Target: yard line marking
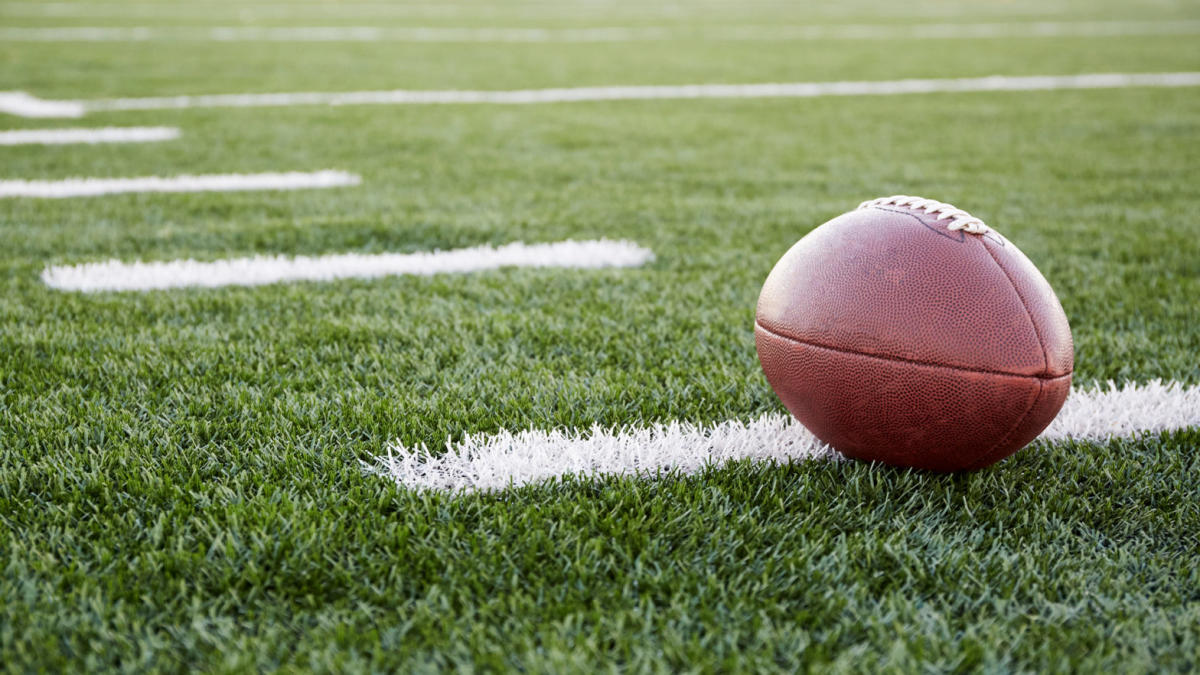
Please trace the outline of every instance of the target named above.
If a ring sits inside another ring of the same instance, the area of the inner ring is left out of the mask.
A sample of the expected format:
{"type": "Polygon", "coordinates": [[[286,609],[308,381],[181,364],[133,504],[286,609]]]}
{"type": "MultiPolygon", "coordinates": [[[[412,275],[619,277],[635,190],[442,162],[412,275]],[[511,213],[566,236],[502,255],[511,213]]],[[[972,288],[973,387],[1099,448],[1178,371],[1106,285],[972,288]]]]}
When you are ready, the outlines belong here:
{"type": "Polygon", "coordinates": [[[255,286],[282,282],[366,279],[402,275],[428,276],[437,274],[473,272],[507,267],[591,269],[640,266],[655,259],[651,251],[630,241],[601,239],[586,241],[565,241],[543,244],[512,243],[497,247],[486,245],[459,249],[401,254],[345,254],[314,257],[259,256],[203,262],[192,260],[126,263],[118,260],[70,266],[52,266],[43,271],[41,278],[46,285],[59,290],[88,292],[103,291],[142,291],[188,287],[255,286]]]}
{"type": "Polygon", "coordinates": [[[15,42],[107,42],[196,41],[480,43],[592,43],[685,40],[745,41],[762,40],[794,41],[1101,37],[1162,35],[1192,35],[1200,33],[1199,20],[1167,21],[1066,21],[892,24],[665,26],[618,26],[582,28],[307,26],[285,27],[245,26],[183,27],[0,27],[0,40],[15,42]]]}
{"type": "Polygon", "coordinates": [[[414,104],[538,104],[572,102],[687,99],[798,98],[945,93],[1094,89],[1139,87],[1200,87],[1200,72],[1120,73],[1050,76],[997,76],[949,79],[910,79],[886,81],[850,81],[787,83],[621,86],[509,90],[412,90],[238,94],[106,99],[43,102],[66,110],[100,111],[264,107],[308,105],[414,104]]]}
{"type": "Polygon", "coordinates": [[[145,193],[150,192],[173,193],[315,189],[357,185],[362,181],[358,175],[336,170],[325,170],[314,172],[301,172],[242,174],[183,175],[170,177],[98,178],[75,178],[60,180],[0,180],[0,197],[64,198],[126,193],[145,193]]]}
{"type": "MultiPolygon", "coordinates": [[[[384,455],[363,464],[367,471],[391,478],[400,486],[416,490],[455,492],[492,491],[519,485],[544,482],[571,475],[586,477],[622,475],[651,476],[661,473],[688,474],[736,460],[786,462],[794,460],[842,458],[789,415],[770,414],[749,422],[734,420],[712,425],[673,422],[642,428],[538,431],[534,430],[473,435],[447,444],[443,453],[435,456],[423,445],[411,448],[399,443],[392,444],[384,455]]],[[[1073,390],[1059,415],[1038,439],[1051,442],[1070,439],[1095,441],[1200,426],[1200,388],[1154,380],[1143,385],[1128,383],[1120,389],[1110,381],[1108,386],[1073,390]]]]}
{"type": "Polygon", "coordinates": [[[33,129],[0,131],[0,146],[37,144],[44,145],[117,143],[151,142],[177,139],[180,135],[179,129],[174,127],[106,127],[96,128],[33,129]]]}
{"type": "Polygon", "coordinates": [[[0,112],[27,118],[75,118],[83,116],[86,111],[83,104],[78,101],[52,101],[37,98],[25,92],[17,91],[0,91],[0,112]]]}

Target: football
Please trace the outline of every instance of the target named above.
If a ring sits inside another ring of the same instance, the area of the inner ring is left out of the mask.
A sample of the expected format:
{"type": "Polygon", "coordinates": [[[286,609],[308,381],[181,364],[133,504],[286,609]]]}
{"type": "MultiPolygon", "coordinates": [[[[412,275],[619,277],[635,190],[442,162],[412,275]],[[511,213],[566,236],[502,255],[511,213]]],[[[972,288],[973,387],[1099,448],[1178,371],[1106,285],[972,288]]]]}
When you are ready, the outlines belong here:
{"type": "Polygon", "coordinates": [[[849,458],[944,472],[978,469],[1002,460],[1031,442],[1056,416],[1069,393],[1074,359],[1072,336],[1065,313],[1048,281],[1015,245],[967,212],[945,203],[916,197],[896,196],[873,200],[814,229],[784,254],[766,279],[757,305],[755,331],[758,355],[767,380],[789,411],[821,440],[849,458]]]}

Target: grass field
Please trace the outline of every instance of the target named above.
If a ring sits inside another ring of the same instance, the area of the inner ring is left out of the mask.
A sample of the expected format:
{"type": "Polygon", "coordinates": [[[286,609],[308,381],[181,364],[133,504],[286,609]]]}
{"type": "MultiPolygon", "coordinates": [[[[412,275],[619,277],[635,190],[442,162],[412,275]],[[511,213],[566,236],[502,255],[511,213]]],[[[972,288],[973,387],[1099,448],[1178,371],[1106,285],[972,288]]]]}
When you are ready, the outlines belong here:
{"type": "MultiPolygon", "coordinates": [[[[521,106],[308,106],[92,113],[71,121],[0,116],[0,129],[175,125],[182,138],[158,143],[0,147],[0,180],[339,170],[362,175],[362,185],[327,190],[0,199],[0,671],[242,671],[537,670],[932,672],[1187,672],[1200,668],[1200,436],[1196,428],[1100,443],[1038,443],[996,467],[947,477],[846,462],[738,463],[692,475],[574,479],[492,493],[452,495],[411,491],[362,468],[393,442],[434,446],[472,433],[746,419],[783,410],[758,368],[753,339],[754,300],[769,268],[806,231],[866,199],[898,193],[940,198],[972,211],[1021,247],[1054,285],[1074,329],[1077,385],[1162,379],[1200,385],[1200,89],[1187,87],[779,99],[620,101],[521,106]],[[46,266],[108,260],[211,260],[248,255],[405,252],[568,239],[627,239],[653,250],[656,261],[638,268],[598,270],[513,269],[472,274],[123,293],[73,293],[49,289],[38,276],[46,266]]],[[[1083,37],[707,40],[684,36],[631,42],[0,42],[0,89],[64,99],[218,93],[820,81],[1200,71],[1200,42],[1195,35],[1110,35],[1083,37]]],[[[1196,22],[1196,2],[851,2],[811,8],[765,0],[743,5],[697,0],[652,7],[630,1],[413,4],[284,2],[0,2],[5,28],[75,26],[665,27],[1034,22],[1196,22]]]]}

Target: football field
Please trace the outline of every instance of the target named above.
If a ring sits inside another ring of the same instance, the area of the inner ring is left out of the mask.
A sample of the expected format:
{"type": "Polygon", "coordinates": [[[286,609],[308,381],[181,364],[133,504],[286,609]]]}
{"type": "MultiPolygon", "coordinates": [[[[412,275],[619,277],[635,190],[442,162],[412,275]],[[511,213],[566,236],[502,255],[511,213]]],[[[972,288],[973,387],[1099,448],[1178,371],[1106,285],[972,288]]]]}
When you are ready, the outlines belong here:
{"type": "Polygon", "coordinates": [[[0,672],[290,672],[529,671],[542,672],[1195,672],[1200,661],[1200,7],[1194,0],[943,0],[827,2],[689,0],[339,1],[0,0],[0,672]],[[944,475],[841,460],[788,420],[755,355],[755,304],[767,272],[800,236],[865,200],[899,194],[936,198],[970,211],[1025,251],[1057,291],[1075,338],[1074,390],[1056,427],[1008,460],[973,473],[944,475]]]}

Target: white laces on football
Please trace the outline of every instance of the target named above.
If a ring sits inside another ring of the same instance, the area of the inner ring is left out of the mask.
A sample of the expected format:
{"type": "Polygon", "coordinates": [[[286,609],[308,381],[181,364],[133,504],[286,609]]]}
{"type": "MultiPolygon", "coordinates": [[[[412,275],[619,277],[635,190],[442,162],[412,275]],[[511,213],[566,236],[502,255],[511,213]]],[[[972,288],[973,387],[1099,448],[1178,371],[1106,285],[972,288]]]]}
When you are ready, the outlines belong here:
{"type": "Polygon", "coordinates": [[[902,195],[898,195],[866,201],[859,205],[858,210],[875,206],[896,205],[924,211],[930,214],[936,214],[938,220],[950,219],[947,229],[952,231],[961,230],[970,234],[985,234],[991,229],[979,219],[965,211],[957,208],[952,205],[934,200],[902,195]]]}

